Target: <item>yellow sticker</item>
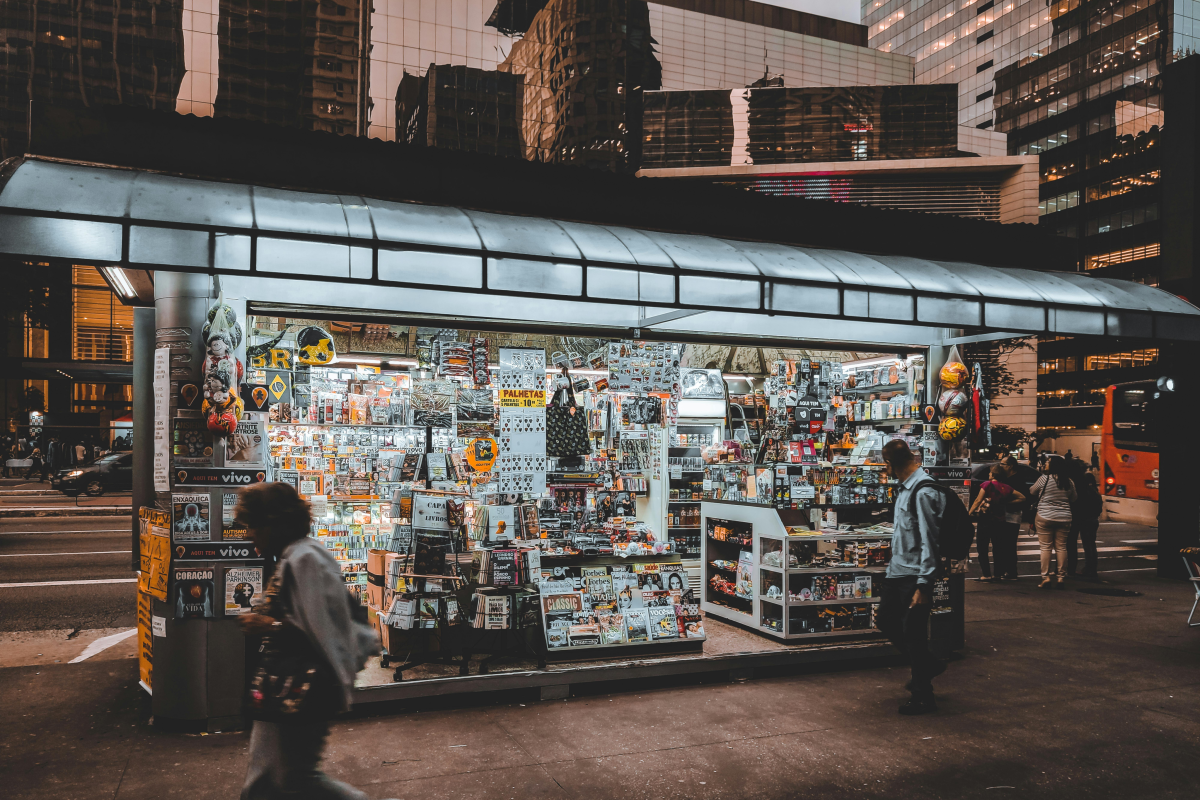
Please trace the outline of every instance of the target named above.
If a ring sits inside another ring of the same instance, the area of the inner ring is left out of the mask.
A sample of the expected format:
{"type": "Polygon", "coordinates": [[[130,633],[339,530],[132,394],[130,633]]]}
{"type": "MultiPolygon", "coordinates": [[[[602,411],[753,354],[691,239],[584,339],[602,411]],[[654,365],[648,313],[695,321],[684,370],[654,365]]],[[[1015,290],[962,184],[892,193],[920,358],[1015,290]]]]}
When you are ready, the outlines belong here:
{"type": "Polygon", "coordinates": [[[517,389],[500,389],[500,408],[544,408],[546,404],[545,391],[541,390],[517,389]]]}

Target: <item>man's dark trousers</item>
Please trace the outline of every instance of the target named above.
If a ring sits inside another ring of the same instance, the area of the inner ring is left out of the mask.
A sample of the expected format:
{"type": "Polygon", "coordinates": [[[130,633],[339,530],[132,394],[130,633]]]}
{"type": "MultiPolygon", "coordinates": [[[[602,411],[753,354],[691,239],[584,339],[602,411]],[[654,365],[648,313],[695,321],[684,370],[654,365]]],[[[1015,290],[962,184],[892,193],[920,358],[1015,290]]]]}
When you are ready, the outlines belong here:
{"type": "MultiPolygon", "coordinates": [[[[910,658],[912,677],[911,691],[914,697],[923,698],[932,697],[931,673],[935,662],[928,648],[928,632],[931,603],[910,607],[917,585],[916,577],[883,578],[881,597],[876,618],[878,628],[900,649],[910,658]]],[[[932,587],[926,587],[926,592],[932,595],[932,587]]]]}

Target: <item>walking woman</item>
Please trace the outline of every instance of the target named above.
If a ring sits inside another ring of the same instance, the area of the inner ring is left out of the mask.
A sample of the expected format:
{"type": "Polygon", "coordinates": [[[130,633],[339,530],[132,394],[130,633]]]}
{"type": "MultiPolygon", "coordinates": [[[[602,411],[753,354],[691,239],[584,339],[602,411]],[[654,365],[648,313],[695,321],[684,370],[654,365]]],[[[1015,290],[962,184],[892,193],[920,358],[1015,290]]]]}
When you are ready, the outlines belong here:
{"type": "Polygon", "coordinates": [[[354,619],[353,601],[345,587],[338,563],[324,547],[308,536],[311,522],[310,506],[286,483],[262,483],[240,490],[234,516],[248,530],[258,551],[266,558],[280,558],[260,604],[239,619],[245,633],[264,636],[259,663],[249,679],[248,701],[254,721],[250,739],[250,763],[240,799],[251,800],[281,796],[341,800],[366,800],[365,794],[346,784],[328,778],[318,769],[331,717],[349,708],[354,679],[369,655],[379,652],[374,629],[354,619]]]}
{"type": "Polygon", "coordinates": [[[1077,499],[1077,493],[1073,483],[1066,473],[1066,463],[1060,456],[1050,456],[1043,465],[1043,474],[1031,488],[1031,494],[1036,500],[1035,528],[1039,540],[1042,581],[1037,588],[1064,587],[1067,573],[1067,547],[1073,519],[1072,506],[1077,499]],[[1053,550],[1056,557],[1056,576],[1051,573],[1051,554],[1053,550]]]}
{"type": "Polygon", "coordinates": [[[1016,527],[1009,522],[1010,516],[1015,513],[1019,521],[1020,507],[1026,497],[1007,482],[1011,479],[1010,469],[1001,464],[991,466],[988,481],[983,483],[968,513],[977,523],[977,554],[982,573],[981,582],[992,582],[1000,580],[1010,574],[1015,578],[1016,568],[1016,527]],[[993,576],[988,556],[989,543],[993,546],[996,572],[993,576]]]}

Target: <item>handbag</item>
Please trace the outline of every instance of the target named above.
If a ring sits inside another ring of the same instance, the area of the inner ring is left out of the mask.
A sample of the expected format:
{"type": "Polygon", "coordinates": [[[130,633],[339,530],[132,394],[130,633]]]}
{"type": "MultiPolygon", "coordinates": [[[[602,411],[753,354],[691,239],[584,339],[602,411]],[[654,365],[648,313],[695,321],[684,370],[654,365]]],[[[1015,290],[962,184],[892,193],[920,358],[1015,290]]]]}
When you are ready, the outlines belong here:
{"type": "Polygon", "coordinates": [[[591,454],[591,444],[587,434],[586,416],[576,405],[573,389],[569,385],[555,394],[554,402],[546,408],[546,452],[548,456],[559,458],[587,455],[591,454]],[[569,405],[560,399],[569,398],[569,405]]]}
{"type": "MultiPolygon", "coordinates": [[[[304,632],[291,625],[263,637],[259,650],[258,661],[247,685],[246,704],[250,717],[255,720],[277,723],[303,724],[327,720],[335,714],[337,707],[337,694],[342,690],[332,669],[304,632]]],[[[264,613],[282,620],[291,609],[286,558],[267,589],[264,613]]]]}

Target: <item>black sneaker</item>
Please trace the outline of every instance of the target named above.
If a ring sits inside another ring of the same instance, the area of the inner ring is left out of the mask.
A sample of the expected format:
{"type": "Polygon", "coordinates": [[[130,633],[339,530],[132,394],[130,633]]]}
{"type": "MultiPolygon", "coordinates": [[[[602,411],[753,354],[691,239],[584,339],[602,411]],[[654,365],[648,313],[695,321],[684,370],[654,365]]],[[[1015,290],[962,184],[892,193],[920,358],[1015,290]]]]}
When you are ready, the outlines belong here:
{"type": "MultiPolygon", "coordinates": [[[[945,672],[947,668],[947,661],[937,661],[934,666],[930,678],[931,680],[939,676],[945,672]]],[[[910,679],[905,685],[905,689],[908,691],[912,691],[912,680],[910,679]]]]}
{"type": "Polygon", "coordinates": [[[932,696],[925,698],[918,698],[914,696],[898,708],[899,714],[910,716],[920,715],[930,713],[937,711],[937,704],[932,696]]]}

